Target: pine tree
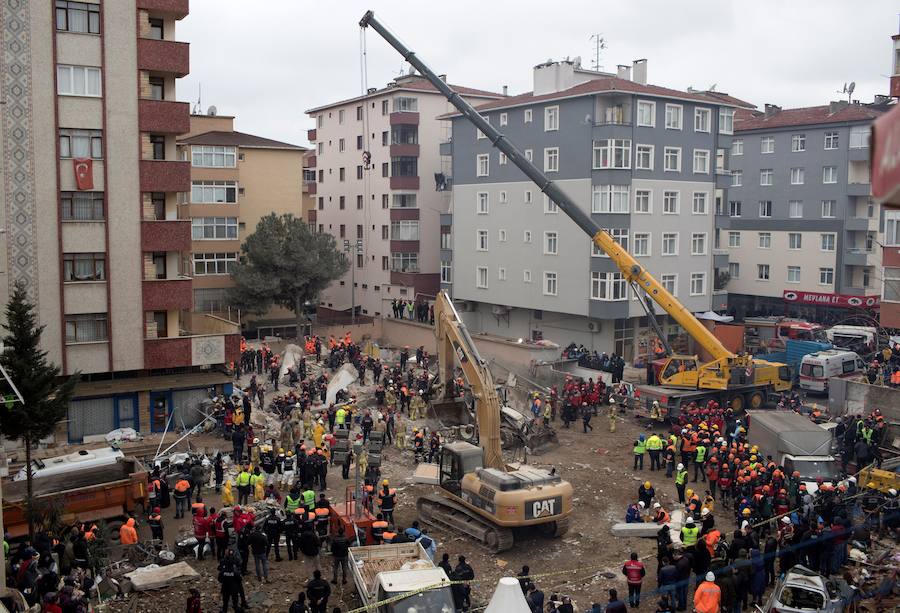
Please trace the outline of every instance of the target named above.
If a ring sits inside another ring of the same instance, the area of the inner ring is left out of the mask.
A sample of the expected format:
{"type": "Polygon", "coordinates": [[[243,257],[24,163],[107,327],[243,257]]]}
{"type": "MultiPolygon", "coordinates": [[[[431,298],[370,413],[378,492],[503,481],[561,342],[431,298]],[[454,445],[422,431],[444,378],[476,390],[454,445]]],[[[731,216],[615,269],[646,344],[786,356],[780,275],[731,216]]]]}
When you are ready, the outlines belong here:
{"type": "Polygon", "coordinates": [[[54,432],[57,423],[67,415],[68,405],[79,375],[61,378],[59,368],[47,360],[47,352],[40,348],[40,340],[45,326],[38,325],[33,305],[29,302],[24,286],[18,285],[6,307],[4,329],[7,333],[3,339],[4,347],[0,360],[8,375],[20,392],[24,402],[11,402],[0,408],[0,434],[12,440],[22,439],[25,449],[27,484],[26,508],[29,519],[29,534],[33,537],[33,482],[31,452],[34,445],[54,432]]]}

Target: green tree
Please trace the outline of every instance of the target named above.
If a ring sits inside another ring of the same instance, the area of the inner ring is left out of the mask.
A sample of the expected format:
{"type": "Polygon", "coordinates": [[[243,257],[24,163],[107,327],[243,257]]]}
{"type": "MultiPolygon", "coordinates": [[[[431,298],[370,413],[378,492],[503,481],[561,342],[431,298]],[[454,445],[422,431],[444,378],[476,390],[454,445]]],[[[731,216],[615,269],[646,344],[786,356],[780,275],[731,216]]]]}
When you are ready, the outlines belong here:
{"type": "Polygon", "coordinates": [[[62,379],[59,368],[47,360],[47,352],[40,348],[40,340],[45,326],[38,325],[34,310],[22,285],[18,285],[6,307],[4,328],[7,333],[4,338],[4,350],[0,356],[0,360],[10,378],[21,393],[24,403],[16,402],[8,403],[0,409],[0,433],[13,440],[22,439],[25,449],[27,484],[26,512],[29,519],[29,533],[33,536],[34,527],[32,470],[31,459],[32,446],[53,433],[58,422],[67,416],[68,404],[80,375],[76,374],[62,379]]]}
{"type": "Polygon", "coordinates": [[[260,315],[266,312],[273,303],[292,311],[296,317],[298,338],[304,322],[304,304],[316,300],[321,292],[349,269],[349,263],[336,246],[334,237],[326,233],[317,233],[311,230],[305,221],[290,214],[277,215],[273,213],[261,218],[254,232],[247,237],[242,245],[243,262],[239,263],[231,275],[235,285],[229,292],[229,302],[235,307],[247,312],[260,315]]]}

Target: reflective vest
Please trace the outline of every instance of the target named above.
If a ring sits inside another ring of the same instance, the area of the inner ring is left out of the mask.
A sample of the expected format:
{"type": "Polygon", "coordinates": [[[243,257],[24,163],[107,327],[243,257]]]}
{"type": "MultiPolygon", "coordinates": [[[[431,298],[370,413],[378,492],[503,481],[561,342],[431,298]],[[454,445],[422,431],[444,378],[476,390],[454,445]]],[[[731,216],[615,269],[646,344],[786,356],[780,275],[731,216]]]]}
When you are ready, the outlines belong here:
{"type": "Polygon", "coordinates": [[[302,500],[301,495],[294,499],[289,493],[286,497],[286,502],[285,506],[286,510],[290,513],[294,513],[300,507],[302,500]]]}
{"type": "Polygon", "coordinates": [[[242,471],[237,478],[237,483],[238,487],[245,487],[250,485],[251,478],[251,474],[246,471],[242,471]]]}
{"type": "Polygon", "coordinates": [[[714,582],[704,581],[697,589],[694,595],[694,607],[698,613],[719,613],[720,609],[721,595],[721,590],[714,582]]]}
{"type": "Polygon", "coordinates": [[[633,450],[635,455],[643,455],[646,449],[646,445],[645,441],[640,440],[635,443],[633,450]]]}
{"type": "Polygon", "coordinates": [[[319,523],[327,522],[331,511],[327,508],[316,508],[315,511],[316,521],[319,523]]]}
{"type": "Polygon", "coordinates": [[[374,521],[371,526],[373,538],[377,541],[381,541],[383,539],[385,531],[388,527],[388,522],[384,521],[374,521]]]}
{"type": "Polygon", "coordinates": [[[676,471],[675,477],[675,481],[676,485],[684,485],[686,481],[688,474],[687,470],[683,470],[681,471],[676,471]]]}
{"type": "Polygon", "coordinates": [[[341,425],[345,424],[346,418],[346,410],[343,408],[341,408],[336,411],[335,420],[336,424],[341,425]]]}
{"type": "Polygon", "coordinates": [[[687,547],[694,546],[698,541],[699,527],[693,526],[695,527],[686,526],[681,529],[681,539],[684,546],[687,547]]]}
{"type": "Polygon", "coordinates": [[[313,511],[315,506],[315,492],[312,490],[307,490],[302,493],[304,504],[309,511],[313,511]]]}
{"type": "Polygon", "coordinates": [[[647,439],[646,445],[647,449],[651,451],[657,451],[661,450],[663,446],[663,442],[656,434],[647,439]]]}
{"type": "Polygon", "coordinates": [[[695,461],[698,463],[702,463],[705,459],[707,450],[704,445],[698,445],[696,449],[696,456],[695,461]]]}

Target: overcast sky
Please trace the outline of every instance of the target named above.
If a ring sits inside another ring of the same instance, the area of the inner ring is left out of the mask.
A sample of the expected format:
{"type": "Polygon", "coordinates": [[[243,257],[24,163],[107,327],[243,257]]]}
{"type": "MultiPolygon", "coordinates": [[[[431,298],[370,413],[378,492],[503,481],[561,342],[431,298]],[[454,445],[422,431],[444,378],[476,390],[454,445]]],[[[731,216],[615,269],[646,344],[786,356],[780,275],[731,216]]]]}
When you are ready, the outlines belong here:
{"type": "MultiPolygon", "coordinates": [[[[590,67],[593,55],[591,35],[599,32],[608,44],[600,57],[605,71],[638,58],[648,58],[648,82],[679,89],[711,87],[761,106],[768,101],[785,107],[818,105],[837,98],[844,82],[856,81],[855,99],[870,102],[875,94],[888,92],[893,34],[899,33],[897,0],[755,0],[748,2],[713,0],[653,0],[608,2],[604,0],[452,0],[448,2],[381,0],[191,0],[190,15],[179,24],[177,38],[191,43],[191,74],[179,82],[178,98],[195,103],[202,83],[202,109],[215,104],[220,114],[236,115],[236,130],[307,146],[305,133],[313,125],[304,110],[361,94],[359,20],[368,7],[438,73],[446,73],[451,83],[497,91],[507,84],[511,95],[531,91],[532,66],[548,59],[581,56],[585,67],[590,67]]],[[[401,72],[402,60],[374,31],[368,30],[368,86],[381,87],[401,72]]]]}

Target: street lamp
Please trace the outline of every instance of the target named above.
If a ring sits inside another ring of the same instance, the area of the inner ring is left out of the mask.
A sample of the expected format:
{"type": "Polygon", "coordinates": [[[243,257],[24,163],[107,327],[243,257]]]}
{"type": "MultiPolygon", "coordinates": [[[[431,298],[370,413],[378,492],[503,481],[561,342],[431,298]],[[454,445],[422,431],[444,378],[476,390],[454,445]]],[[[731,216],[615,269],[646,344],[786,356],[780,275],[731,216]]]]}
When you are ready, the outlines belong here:
{"type": "Polygon", "coordinates": [[[363,255],[363,242],[361,238],[356,240],[355,245],[355,249],[350,240],[346,239],[343,242],[344,251],[350,258],[351,270],[351,325],[355,325],[355,266],[356,268],[355,258],[350,257],[355,251],[356,255],[363,255]]]}

